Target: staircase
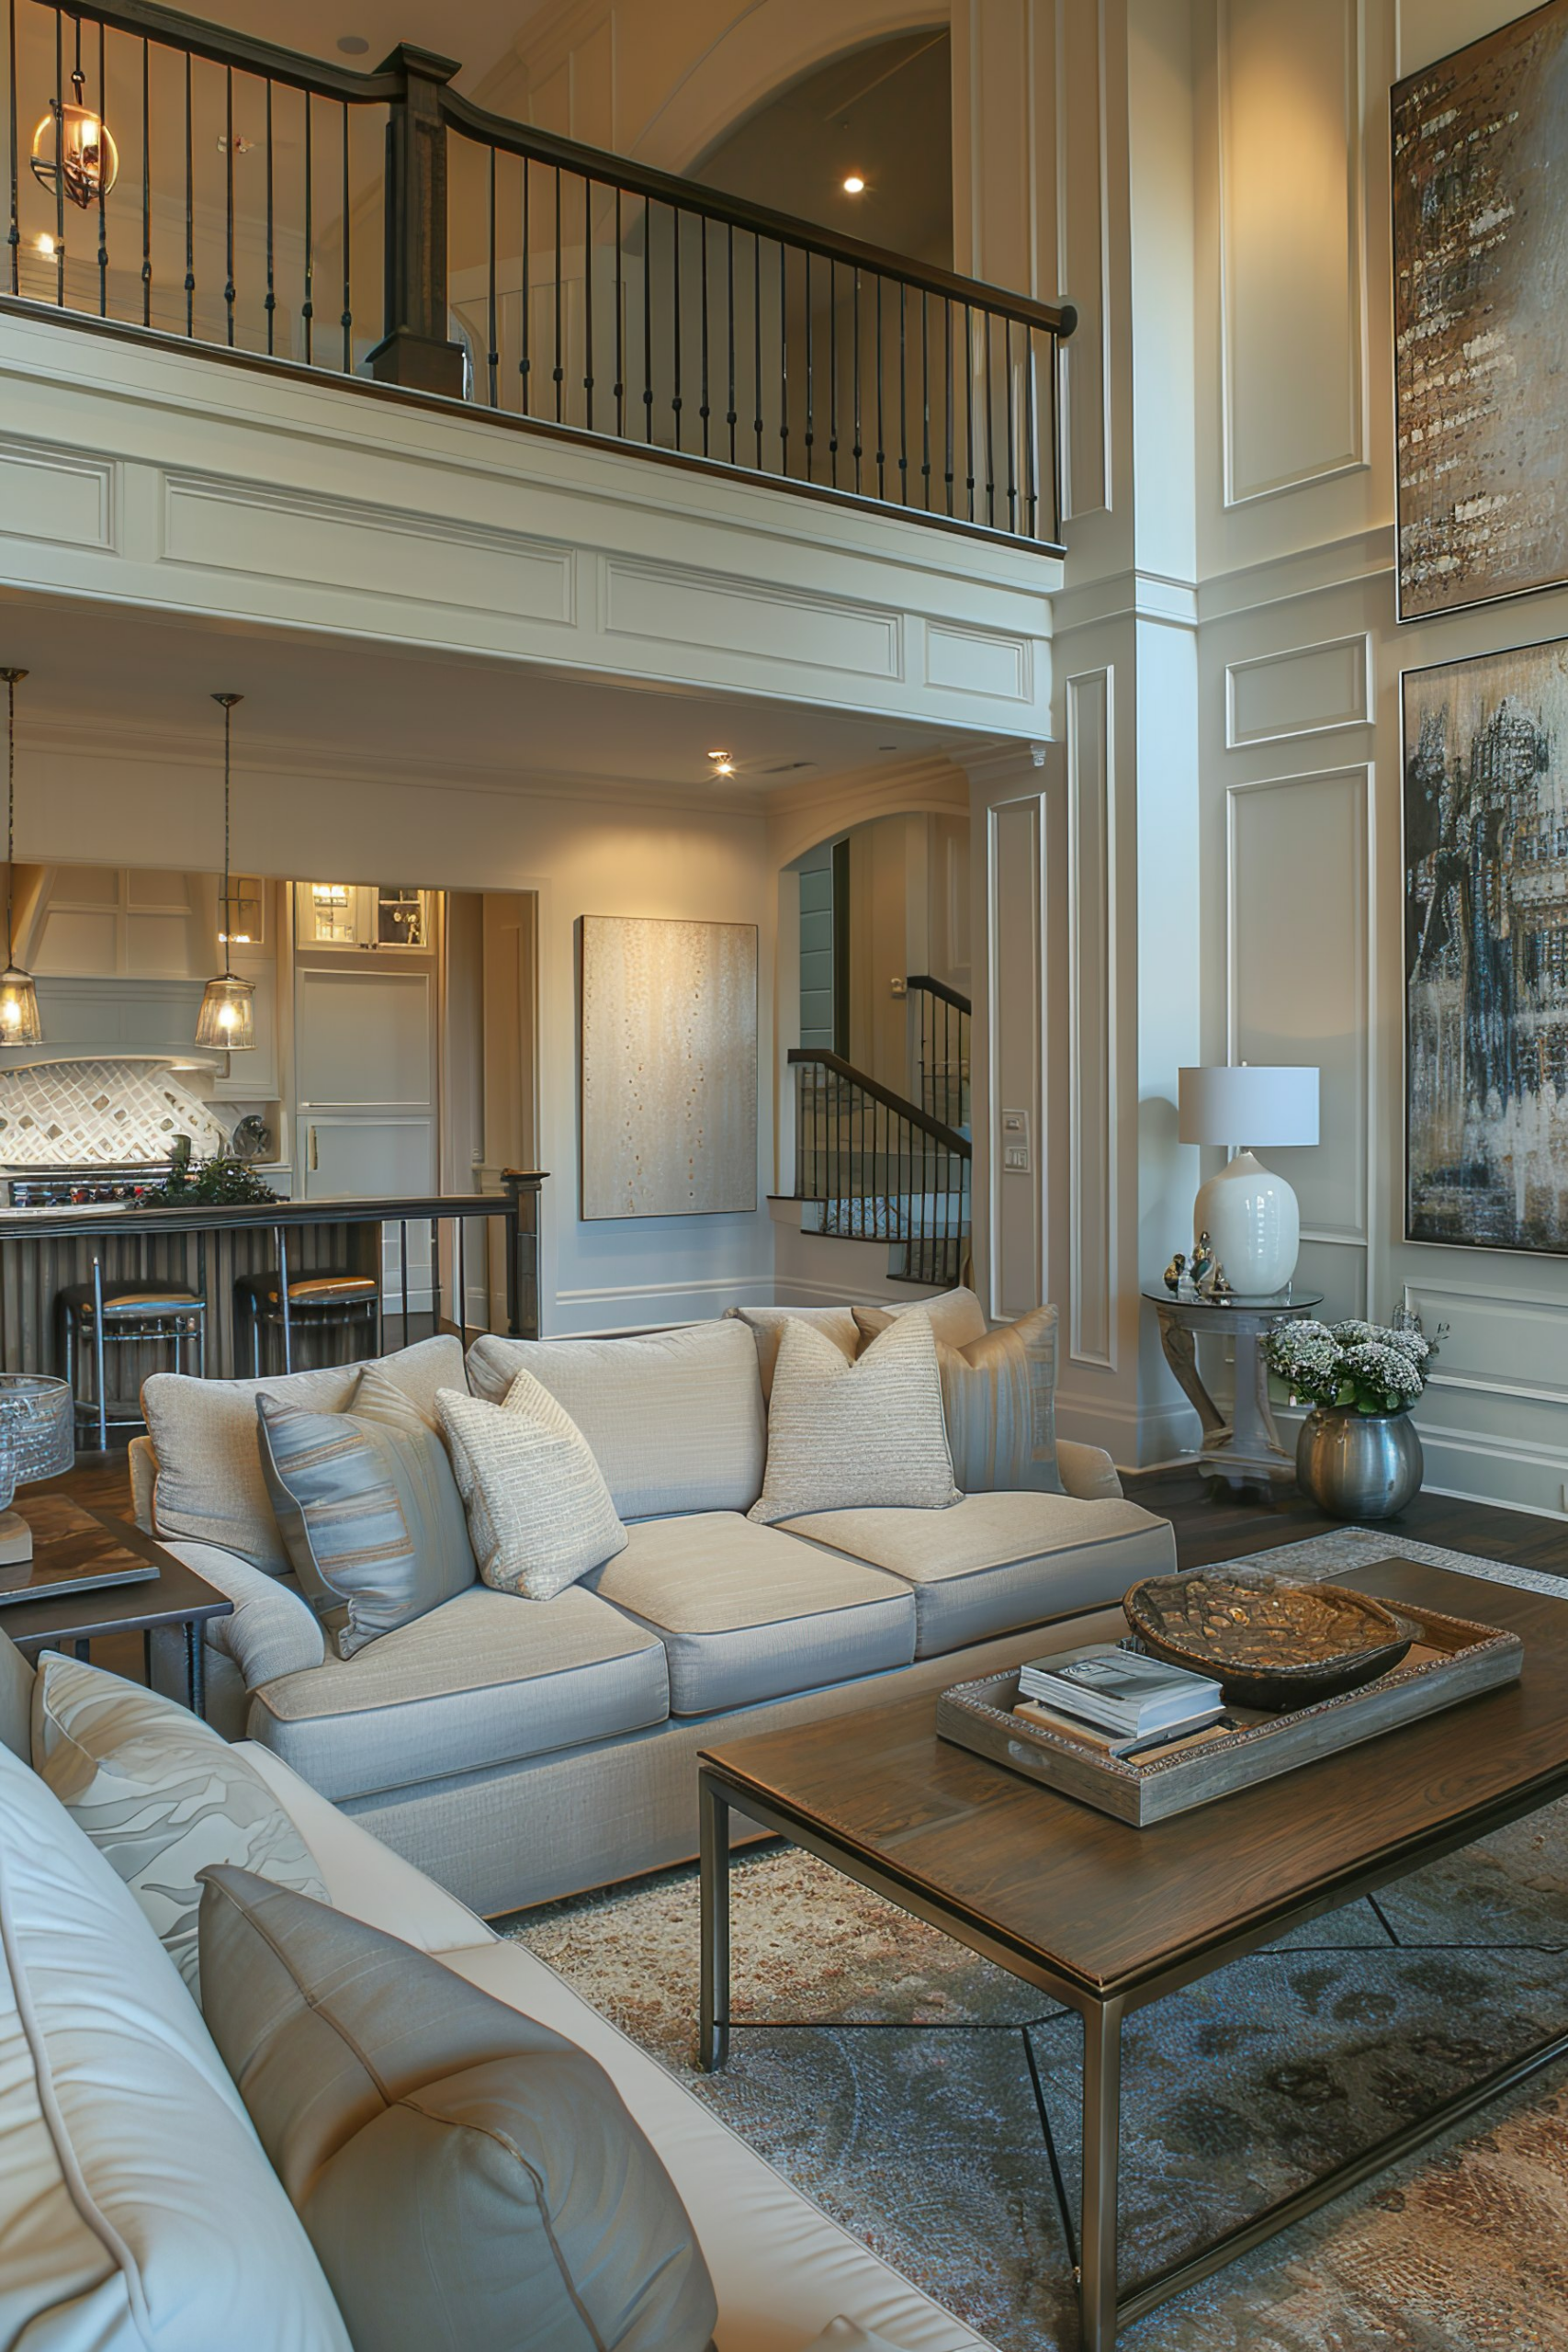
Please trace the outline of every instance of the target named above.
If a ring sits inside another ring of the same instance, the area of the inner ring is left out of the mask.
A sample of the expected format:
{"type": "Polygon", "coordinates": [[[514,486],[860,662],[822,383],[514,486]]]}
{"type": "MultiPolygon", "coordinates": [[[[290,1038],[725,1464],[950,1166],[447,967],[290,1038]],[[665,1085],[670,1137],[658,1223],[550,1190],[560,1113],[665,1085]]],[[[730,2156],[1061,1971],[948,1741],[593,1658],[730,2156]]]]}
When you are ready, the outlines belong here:
{"type": "Polygon", "coordinates": [[[921,1285],[950,1286],[967,1278],[971,1249],[971,1143],[968,1134],[970,1004],[958,992],[925,975],[907,980],[911,1005],[913,1082],[920,1100],[904,1097],[834,1053],[800,1047],[789,1052],[796,1085],[795,1198],[803,1204],[802,1229],[829,1238],[887,1242],[893,1251],[889,1278],[921,1285]]]}

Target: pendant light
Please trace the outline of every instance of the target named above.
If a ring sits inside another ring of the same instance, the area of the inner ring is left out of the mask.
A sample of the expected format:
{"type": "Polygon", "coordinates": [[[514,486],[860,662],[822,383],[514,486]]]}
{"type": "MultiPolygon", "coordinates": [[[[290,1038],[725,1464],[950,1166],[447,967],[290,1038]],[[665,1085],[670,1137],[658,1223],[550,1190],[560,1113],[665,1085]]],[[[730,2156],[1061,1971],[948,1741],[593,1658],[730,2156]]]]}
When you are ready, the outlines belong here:
{"type": "Polygon", "coordinates": [[[82,65],[82,30],[80,17],[76,24],[76,54],[72,78],[73,102],[54,104],[37,127],[31,146],[31,167],[36,178],[52,194],[60,193],[85,210],[107,198],[117,181],[119,161],[116,143],[102,118],[85,105],[85,77],[82,65]]]}
{"type": "Polygon", "coordinates": [[[233,1052],[254,1046],[254,985],[235,976],[230,967],[230,821],[231,727],[231,709],[243,697],[236,694],[216,694],[212,698],[224,708],[224,861],[220,927],[224,951],[224,972],[205,984],[195,1035],[196,1045],[233,1052]]]}
{"type": "Polygon", "coordinates": [[[28,673],[17,668],[0,672],[7,686],[7,831],[6,922],[6,967],[0,978],[0,1048],[31,1046],[43,1043],[36,989],[32,978],[16,966],[13,939],[14,891],[15,712],[16,686],[28,673]]]}

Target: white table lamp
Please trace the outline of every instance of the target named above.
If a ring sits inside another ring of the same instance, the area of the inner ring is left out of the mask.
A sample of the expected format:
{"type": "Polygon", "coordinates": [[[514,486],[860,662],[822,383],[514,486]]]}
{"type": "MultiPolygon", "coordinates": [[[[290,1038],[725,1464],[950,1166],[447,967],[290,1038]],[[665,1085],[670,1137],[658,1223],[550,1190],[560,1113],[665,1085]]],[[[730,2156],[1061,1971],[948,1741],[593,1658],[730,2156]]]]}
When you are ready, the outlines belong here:
{"type": "Polygon", "coordinates": [[[1261,1166],[1251,1147],[1308,1147],[1319,1141],[1319,1072],[1315,1067],[1241,1065],[1185,1068],[1179,1070],[1179,1140],[1185,1144],[1241,1146],[1224,1168],[1201,1186],[1194,1204],[1194,1236],[1205,1232],[1235,1293],[1266,1297],[1284,1288],[1292,1277],[1299,1254],[1300,1219],[1296,1195],[1287,1181],[1261,1166]]]}

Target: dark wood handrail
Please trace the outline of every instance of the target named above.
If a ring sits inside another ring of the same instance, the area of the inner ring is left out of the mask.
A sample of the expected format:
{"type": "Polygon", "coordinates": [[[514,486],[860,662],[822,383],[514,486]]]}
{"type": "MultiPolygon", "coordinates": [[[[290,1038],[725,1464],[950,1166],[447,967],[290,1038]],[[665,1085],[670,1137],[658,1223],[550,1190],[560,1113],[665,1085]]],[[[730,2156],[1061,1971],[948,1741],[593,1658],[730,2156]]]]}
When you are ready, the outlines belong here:
{"type": "Polygon", "coordinates": [[[973,1008],[971,1000],[947,983],[931,975],[910,975],[906,978],[906,989],[925,991],[967,1016],[972,1016],[973,1008]]]}
{"type": "Polygon", "coordinates": [[[834,1053],[815,1049],[791,1048],[786,1057],[791,1066],[818,1066],[853,1084],[871,1099],[876,1101],[917,1130],[927,1135],[960,1158],[972,1159],[973,1142],[834,1053]]]}
{"type": "Polygon", "coordinates": [[[478,141],[640,196],[845,265],[863,268],[946,299],[970,302],[992,314],[1066,339],[1077,325],[1077,311],[1072,304],[1052,305],[908,257],[558,134],[521,124],[491,113],[448,88],[442,93],[442,109],[449,124],[478,141]]]}
{"type": "MultiPolygon", "coordinates": [[[[395,102],[404,95],[404,77],[401,71],[386,67],[368,74],[306,56],[263,39],[233,31],[162,6],[155,0],[80,0],[80,6],[62,0],[61,12],[74,21],[98,24],[221,64],[258,74],[275,82],[350,104],[395,102]]],[[[38,0],[38,5],[53,9],[54,0],[38,0]]]]}

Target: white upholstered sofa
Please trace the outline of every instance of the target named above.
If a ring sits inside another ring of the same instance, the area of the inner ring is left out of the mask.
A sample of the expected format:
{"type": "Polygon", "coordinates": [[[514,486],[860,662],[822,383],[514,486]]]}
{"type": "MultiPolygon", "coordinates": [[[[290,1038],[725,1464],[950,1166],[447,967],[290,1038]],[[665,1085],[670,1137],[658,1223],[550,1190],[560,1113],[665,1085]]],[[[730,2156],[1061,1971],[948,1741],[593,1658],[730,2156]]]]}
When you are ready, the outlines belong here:
{"type": "MultiPolygon", "coordinates": [[[[326,2285],[178,1971],[108,1862],[28,1765],[28,1669],[0,1632],[0,2131],[7,2153],[0,2185],[0,2342],[54,2352],[333,2352],[321,2332],[326,2285]],[[216,2307],[228,2314],[220,2335],[209,2326],[216,2307]]],[[[526,1949],[496,1938],[478,1917],[335,1809],[265,1747],[244,1749],[305,1839],[333,1906],[423,1950],[484,1991],[564,2035],[599,2061],[671,2175],[704,2248],[717,2295],[716,2352],[853,2352],[868,2339],[900,2352],[987,2352],[982,2341],[838,2227],[526,1949]]]]}
{"type": "MultiPolygon", "coordinates": [[[[383,1362],[425,1406],[442,1385],[498,1398],[524,1363],[556,1395],[587,1436],[631,1539],[617,1558],[547,1602],[473,1587],[343,1660],[294,1583],[254,1456],[256,1386],[342,1409],[359,1367],[265,1382],[195,1383],[160,1374],[143,1391],[152,1437],[132,1447],[136,1516],[234,1601],[233,1613],[209,1625],[209,1716],[229,1737],[247,1736],[481,1915],[494,1916],[690,1858],[696,1851],[695,1757],[704,1746],[944,1687],[1015,1660],[1028,1631],[1117,1600],[1134,1579],[1176,1566],[1170,1525],[1125,1499],[1108,1455],[1063,1442],[1056,1451],[1063,1492],[970,1493],[951,1509],[823,1511],[771,1528],[745,1517],[762,1486],[769,1350],[744,1322],[724,1319],[635,1339],[524,1343],[485,1336],[463,1356],[455,1338],[435,1339],[383,1362]]],[[[852,1356],[855,1330],[847,1308],[818,1315],[852,1356]]]]}

